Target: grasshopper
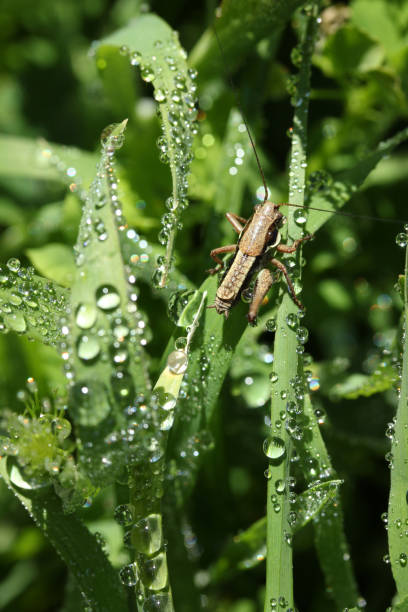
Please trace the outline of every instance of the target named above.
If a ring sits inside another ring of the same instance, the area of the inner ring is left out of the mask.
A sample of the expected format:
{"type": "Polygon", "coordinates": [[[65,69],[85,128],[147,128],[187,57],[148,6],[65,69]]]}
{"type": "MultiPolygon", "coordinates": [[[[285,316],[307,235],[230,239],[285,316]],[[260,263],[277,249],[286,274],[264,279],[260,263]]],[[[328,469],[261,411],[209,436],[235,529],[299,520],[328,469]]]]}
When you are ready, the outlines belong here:
{"type": "Polygon", "coordinates": [[[294,241],[292,245],[281,244],[281,235],[279,229],[284,221],[284,217],[278,207],[285,204],[276,204],[265,200],[262,204],[256,206],[254,214],[247,220],[233,213],[226,213],[227,219],[239,235],[238,243],[213,249],[210,254],[218,266],[208,271],[213,275],[224,267],[224,263],[218,255],[231,252],[235,253],[232,263],[224,276],[216,294],[215,303],[209,308],[215,308],[218,314],[224,314],[227,319],[231,309],[255,272],[259,270],[247,318],[250,324],[256,324],[258,310],[275,279],[273,274],[266,266],[270,263],[285,276],[291,298],[299,308],[303,309],[303,306],[296,296],[293,285],[285,265],[273,256],[275,251],[282,253],[294,253],[301,243],[313,237],[311,234],[294,241]]]}

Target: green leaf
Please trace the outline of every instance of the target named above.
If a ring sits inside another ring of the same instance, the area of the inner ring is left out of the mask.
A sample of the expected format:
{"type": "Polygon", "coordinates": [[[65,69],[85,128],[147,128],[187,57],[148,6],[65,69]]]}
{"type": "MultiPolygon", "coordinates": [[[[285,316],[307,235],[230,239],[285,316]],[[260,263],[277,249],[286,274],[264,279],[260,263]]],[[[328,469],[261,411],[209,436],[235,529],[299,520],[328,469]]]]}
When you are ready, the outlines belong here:
{"type": "Polygon", "coordinates": [[[57,243],[50,243],[39,248],[27,249],[26,253],[29,258],[38,271],[48,278],[56,282],[65,287],[69,287],[72,283],[75,273],[75,266],[73,253],[71,248],[66,245],[57,243]]]}
{"type": "Polygon", "coordinates": [[[345,380],[336,383],[330,392],[330,396],[335,399],[341,398],[350,399],[355,399],[361,396],[369,397],[374,394],[383,392],[389,389],[394,388],[398,380],[398,375],[396,371],[395,366],[389,363],[380,363],[374,373],[369,376],[361,374],[355,374],[348,376],[345,380]]]}
{"type": "Polygon", "coordinates": [[[75,577],[76,581],[84,596],[95,612],[108,612],[113,609],[123,612],[128,612],[125,591],[119,580],[117,571],[112,567],[98,541],[74,514],[65,515],[62,509],[61,502],[50,486],[38,489],[26,489],[16,486],[10,479],[10,460],[2,459],[0,463],[0,474],[9,488],[20,501],[40,528],[48,538],[75,577]]]}

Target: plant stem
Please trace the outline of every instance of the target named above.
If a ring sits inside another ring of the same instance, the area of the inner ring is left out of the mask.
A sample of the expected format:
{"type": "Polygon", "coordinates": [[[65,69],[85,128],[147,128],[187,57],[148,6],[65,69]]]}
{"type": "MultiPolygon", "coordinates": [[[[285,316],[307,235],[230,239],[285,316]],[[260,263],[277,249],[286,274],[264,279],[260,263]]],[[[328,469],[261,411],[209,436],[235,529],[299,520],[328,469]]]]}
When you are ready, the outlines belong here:
{"type": "MultiPolygon", "coordinates": [[[[292,449],[292,440],[281,419],[281,414],[286,412],[287,401],[293,401],[291,382],[303,368],[297,351],[298,343],[295,331],[287,325],[287,317],[298,310],[289,295],[285,294],[278,312],[274,354],[275,372],[277,379],[272,391],[271,418],[272,435],[279,438],[285,449],[285,456],[279,465],[272,465],[272,477],[268,480],[267,501],[267,538],[266,589],[264,611],[269,612],[281,606],[286,608],[294,608],[293,589],[290,514],[290,500],[288,492],[288,482],[292,449]],[[276,485],[279,480],[285,482],[285,492],[279,496],[276,485]]],[[[292,100],[295,108],[293,124],[289,188],[289,198],[291,203],[303,206],[304,198],[306,159],[306,133],[310,86],[310,67],[317,24],[318,3],[315,3],[308,16],[302,32],[299,50],[301,61],[296,92],[292,100]]],[[[293,241],[301,235],[301,229],[294,222],[294,209],[289,207],[288,220],[288,234],[293,241]]]]}

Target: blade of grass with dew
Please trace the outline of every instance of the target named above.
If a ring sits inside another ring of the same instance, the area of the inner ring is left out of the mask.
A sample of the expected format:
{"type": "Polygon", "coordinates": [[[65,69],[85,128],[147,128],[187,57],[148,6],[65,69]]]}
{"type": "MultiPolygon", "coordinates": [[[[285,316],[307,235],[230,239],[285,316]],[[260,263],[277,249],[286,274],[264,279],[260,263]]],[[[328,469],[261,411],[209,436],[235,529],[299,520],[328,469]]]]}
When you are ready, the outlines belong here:
{"type": "Polygon", "coordinates": [[[36,140],[14,136],[0,135],[0,149],[8,152],[0,158],[0,176],[29,178],[34,179],[74,183],[80,174],[82,181],[83,188],[88,188],[94,175],[94,170],[97,159],[94,154],[72,147],[49,143],[41,139],[36,140]],[[67,169],[71,169],[68,174],[67,169]]]}
{"type": "MultiPolygon", "coordinates": [[[[139,591],[143,588],[148,606],[151,596],[151,585],[149,581],[149,572],[143,571],[144,564],[151,563],[152,552],[162,551],[158,553],[162,568],[159,573],[166,572],[166,580],[160,579],[165,586],[161,589],[160,596],[166,600],[166,610],[170,611],[174,609],[172,598],[172,589],[169,584],[167,573],[167,549],[161,550],[164,541],[163,526],[163,510],[161,502],[164,490],[164,478],[166,471],[166,452],[169,433],[173,425],[179,393],[182,381],[187,369],[191,341],[199,325],[206,299],[206,293],[201,294],[197,291],[197,299],[190,323],[185,345],[183,349],[174,350],[168,355],[166,365],[158,379],[152,393],[152,400],[156,402],[159,420],[161,456],[151,465],[132,465],[129,471],[134,472],[134,477],[130,479],[130,485],[129,501],[132,508],[135,522],[131,532],[131,542],[136,552],[135,561],[141,569],[139,591]],[[152,524],[152,517],[154,517],[153,541],[158,543],[155,550],[146,551],[147,536],[140,536],[141,529],[146,529],[146,525],[152,524]],[[141,476],[148,485],[147,490],[147,498],[143,501],[143,490],[140,486],[141,476]],[[152,501],[151,494],[152,482],[154,482],[154,497],[152,501]]],[[[166,540],[169,526],[165,525],[166,540]]]]}
{"type": "MultiPolygon", "coordinates": [[[[330,592],[339,609],[353,605],[357,602],[359,596],[356,581],[353,573],[347,541],[344,533],[343,516],[339,495],[336,495],[335,499],[314,519],[315,539],[317,552],[326,583],[330,588],[330,592]]],[[[336,474],[333,468],[314,413],[310,396],[306,394],[303,406],[305,422],[304,426],[308,433],[300,440],[296,444],[301,464],[306,467],[302,470],[307,483],[312,483],[321,478],[336,478],[336,474]]]]}
{"type": "MultiPolygon", "coordinates": [[[[234,537],[221,553],[219,559],[209,570],[211,577],[211,583],[227,580],[240,571],[250,569],[265,560],[266,554],[266,516],[257,521],[247,529],[234,537]]],[[[322,483],[308,489],[299,495],[293,510],[297,515],[296,520],[292,526],[293,532],[296,533],[321,512],[329,502],[333,500],[342,481],[334,480],[322,483]]]]}
{"type": "MultiPolygon", "coordinates": [[[[238,305],[232,310],[228,322],[213,309],[205,309],[201,324],[192,341],[188,368],[185,378],[185,386],[183,390],[183,396],[179,401],[178,413],[170,441],[171,454],[177,467],[175,471],[183,474],[183,482],[176,482],[172,492],[180,495],[178,503],[182,506],[192,490],[203,453],[212,445],[210,430],[212,420],[222,386],[234,353],[234,349],[247,325],[243,308],[238,305]]],[[[211,276],[200,286],[200,291],[208,293],[208,303],[213,302],[218,280],[211,276]]],[[[182,337],[175,339],[176,346],[184,341],[182,337]]]]}
{"type": "Polygon", "coordinates": [[[194,125],[195,115],[195,71],[188,70],[186,60],[187,55],[178,42],[178,36],[162,19],[150,13],[134,19],[129,25],[102,40],[98,46],[96,53],[96,63],[104,62],[104,69],[113,47],[128,57],[131,65],[140,67],[142,80],[153,84],[153,96],[158,103],[162,122],[162,136],[159,141],[162,161],[169,162],[173,186],[172,193],[166,204],[168,211],[162,218],[162,229],[159,234],[159,242],[167,247],[164,258],[160,258],[154,277],[156,287],[166,287],[172,262],[175,238],[180,224],[181,213],[187,207],[187,177],[192,156],[191,149],[193,136],[196,130],[194,125]]]}
{"type": "MultiPolygon", "coordinates": [[[[401,377],[397,410],[394,427],[394,435],[392,440],[390,466],[391,483],[388,510],[388,542],[391,567],[397,590],[397,602],[401,602],[408,600],[408,578],[407,574],[408,554],[405,533],[408,517],[407,494],[408,490],[407,481],[408,439],[407,435],[408,429],[408,344],[406,336],[408,327],[408,289],[407,285],[408,265],[408,247],[406,247],[405,257],[404,288],[402,355],[401,377]]],[[[401,610],[408,609],[407,605],[401,606],[401,610]]]]}
{"type": "Polygon", "coordinates": [[[117,572],[111,565],[95,535],[91,534],[75,514],[65,514],[61,505],[61,501],[54,492],[51,486],[38,489],[26,488],[28,484],[21,481],[25,488],[14,483],[10,475],[12,462],[8,459],[1,459],[0,464],[0,474],[8,487],[20,501],[40,528],[48,538],[71,572],[84,596],[85,601],[96,612],[108,612],[113,609],[122,612],[128,612],[125,592],[119,580],[117,572]]]}
{"type": "Polygon", "coordinates": [[[50,281],[41,277],[34,275],[32,268],[23,268],[18,260],[13,258],[6,265],[0,267],[0,302],[2,313],[0,319],[0,332],[7,332],[11,331],[26,335],[29,339],[39,341],[57,348],[62,339],[60,320],[65,314],[69,296],[69,291],[50,281]]]}
{"type": "MultiPolygon", "coordinates": [[[[302,365],[299,358],[299,335],[288,326],[289,315],[294,318],[297,308],[286,291],[278,311],[274,351],[274,372],[275,379],[271,396],[271,433],[264,446],[265,453],[270,463],[271,477],[268,481],[267,494],[267,538],[266,587],[264,605],[265,612],[269,612],[275,601],[286,607],[294,607],[293,589],[291,533],[290,522],[290,500],[288,491],[279,496],[276,487],[279,482],[287,483],[290,475],[290,466],[292,451],[292,440],[286,427],[275,428],[275,423],[281,423],[281,414],[286,412],[287,403],[294,400],[291,382],[297,376],[302,374],[302,365]]],[[[316,23],[318,4],[313,2],[303,27],[299,45],[301,59],[299,70],[297,90],[292,100],[295,109],[294,114],[289,179],[289,198],[292,203],[303,206],[304,200],[306,158],[306,138],[310,83],[311,58],[313,50],[317,27],[316,23]]],[[[293,209],[289,209],[288,218],[288,234],[292,240],[301,236],[301,230],[295,222],[293,209]]],[[[298,250],[297,257],[298,267],[300,254],[298,250]]]]}
{"type": "Polygon", "coordinates": [[[85,202],[75,249],[77,272],[71,291],[71,305],[67,331],[68,344],[63,347],[67,377],[72,382],[70,408],[79,440],[80,464],[94,484],[110,483],[124,468],[126,453],[131,452],[127,442],[119,432],[126,426],[126,407],[132,405],[137,394],[145,394],[151,389],[147,371],[147,359],[144,349],[146,324],[137,306],[136,278],[127,269],[120,248],[119,234],[126,229],[118,198],[118,186],[114,165],[114,152],[123,144],[125,122],[107,127],[102,136],[102,154],[96,177],[85,202]]]}

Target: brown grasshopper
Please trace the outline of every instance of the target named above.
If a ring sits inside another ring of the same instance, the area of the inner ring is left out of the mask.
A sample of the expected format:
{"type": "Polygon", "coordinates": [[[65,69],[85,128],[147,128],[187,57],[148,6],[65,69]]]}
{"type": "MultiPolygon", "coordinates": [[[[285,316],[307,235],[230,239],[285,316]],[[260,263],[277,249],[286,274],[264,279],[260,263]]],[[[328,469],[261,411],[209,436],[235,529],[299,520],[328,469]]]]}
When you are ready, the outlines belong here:
{"type": "Polygon", "coordinates": [[[272,255],[271,250],[274,249],[281,253],[294,253],[301,243],[313,237],[311,234],[294,241],[292,245],[280,244],[281,238],[279,230],[285,217],[279,210],[279,206],[283,205],[266,201],[262,204],[256,206],[254,214],[247,220],[233,213],[226,213],[227,219],[239,235],[238,243],[217,248],[211,251],[210,256],[219,264],[208,272],[214,274],[224,267],[224,263],[218,256],[224,253],[234,252],[235,256],[231,265],[224,276],[216,294],[215,303],[209,308],[215,308],[218,314],[223,314],[227,318],[232,307],[256,270],[260,269],[256,282],[247,318],[251,324],[255,324],[258,311],[267,293],[274,281],[273,273],[265,266],[269,263],[282,272],[286,280],[291,297],[297,306],[303,310],[303,306],[296,296],[286,266],[272,255]]]}

